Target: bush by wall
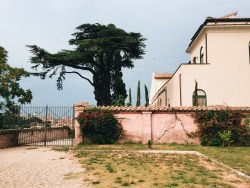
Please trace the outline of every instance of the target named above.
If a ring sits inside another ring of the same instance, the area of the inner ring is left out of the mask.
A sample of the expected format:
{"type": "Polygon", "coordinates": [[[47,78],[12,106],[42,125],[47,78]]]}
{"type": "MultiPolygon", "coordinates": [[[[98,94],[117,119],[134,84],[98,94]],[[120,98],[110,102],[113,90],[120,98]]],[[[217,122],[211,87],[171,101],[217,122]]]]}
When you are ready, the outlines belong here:
{"type": "Polygon", "coordinates": [[[123,131],[122,127],[118,120],[114,116],[110,110],[106,110],[95,107],[89,109],[85,109],[81,112],[77,118],[78,122],[79,122],[82,135],[88,139],[91,143],[100,144],[109,144],[113,143],[119,139],[122,135],[123,131]]]}
{"type": "Polygon", "coordinates": [[[243,114],[238,111],[227,110],[223,110],[215,111],[212,110],[210,111],[195,112],[195,118],[198,124],[198,134],[200,138],[201,145],[220,146],[226,146],[230,145],[241,146],[246,146],[250,145],[250,132],[249,121],[246,119],[244,123],[242,123],[242,118],[247,118],[243,114]]]}

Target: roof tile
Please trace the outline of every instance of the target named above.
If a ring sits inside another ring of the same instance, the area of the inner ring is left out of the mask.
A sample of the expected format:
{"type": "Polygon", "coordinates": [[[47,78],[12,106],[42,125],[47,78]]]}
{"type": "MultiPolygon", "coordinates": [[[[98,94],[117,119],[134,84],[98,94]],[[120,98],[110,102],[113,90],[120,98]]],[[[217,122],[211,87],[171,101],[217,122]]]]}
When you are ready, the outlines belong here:
{"type": "MultiPolygon", "coordinates": [[[[246,112],[250,112],[250,107],[245,106],[237,107],[232,107],[220,105],[216,105],[214,106],[201,106],[197,107],[193,106],[175,107],[169,107],[163,106],[165,107],[155,106],[150,106],[146,107],[142,106],[136,107],[128,107],[122,106],[124,107],[114,106],[105,106],[99,107],[102,109],[108,109],[112,111],[129,112],[133,112],[150,111],[169,112],[173,111],[182,112],[192,112],[196,111],[215,110],[232,110],[246,112]]],[[[75,105],[76,109],[76,110],[80,111],[87,108],[91,108],[93,106],[89,106],[85,104],[84,105],[80,103],[79,103],[75,105]]]]}

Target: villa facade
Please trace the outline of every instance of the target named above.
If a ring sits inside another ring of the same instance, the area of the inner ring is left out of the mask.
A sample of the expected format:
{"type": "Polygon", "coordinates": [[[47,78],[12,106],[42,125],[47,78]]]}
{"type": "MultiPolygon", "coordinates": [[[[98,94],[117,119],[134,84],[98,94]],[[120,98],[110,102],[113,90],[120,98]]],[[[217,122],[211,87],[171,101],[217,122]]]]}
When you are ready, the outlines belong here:
{"type": "Polygon", "coordinates": [[[192,38],[186,52],[190,54],[190,59],[189,63],[181,64],[174,74],[164,73],[166,74],[153,73],[150,95],[150,106],[193,106],[196,97],[198,101],[198,106],[217,105],[240,106],[250,106],[250,18],[236,18],[237,13],[236,12],[220,18],[207,17],[203,24],[198,29],[192,38]],[[195,95],[196,82],[198,90],[197,95],[195,95]]]}

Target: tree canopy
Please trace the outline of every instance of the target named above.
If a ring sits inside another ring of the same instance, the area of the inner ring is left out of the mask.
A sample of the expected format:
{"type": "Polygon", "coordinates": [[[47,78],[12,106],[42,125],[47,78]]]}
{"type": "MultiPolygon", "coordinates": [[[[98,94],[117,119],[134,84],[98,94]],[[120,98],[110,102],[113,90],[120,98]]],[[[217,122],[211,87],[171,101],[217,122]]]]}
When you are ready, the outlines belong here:
{"type": "Polygon", "coordinates": [[[112,24],[107,25],[95,24],[82,24],[75,29],[78,31],[72,34],[73,39],[69,40],[69,44],[76,47],[72,50],[62,50],[53,54],[35,45],[29,45],[30,50],[33,55],[30,60],[33,65],[32,68],[36,70],[37,72],[33,74],[39,76],[44,80],[47,76],[51,78],[56,75],[58,75],[57,80],[57,87],[60,91],[63,87],[63,82],[65,79],[66,74],[76,74],[91,84],[94,88],[94,95],[98,105],[110,105],[113,100],[117,100],[120,95],[127,97],[125,86],[123,79],[122,68],[134,68],[134,60],[141,59],[145,52],[144,50],[145,46],[144,41],[146,40],[140,33],[128,32],[118,28],[112,24]],[[92,78],[87,78],[83,71],[87,71],[92,74],[92,78]],[[39,66],[43,71],[38,71],[39,66]]]}
{"type": "Polygon", "coordinates": [[[23,104],[31,102],[32,98],[32,94],[30,90],[25,90],[20,87],[19,81],[20,81],[22,77],[29,77],[30,74],[22,68],[14,68],[7,64],[7,52],[4,48],[0,46],[0,98],[1,96],[0,105],[0,109],[4,109],[2,108],[6,107],[9,109],[13,107],[17,103],[23,104]]]}
{"type": "Polygon", "coordinates": [[[24,89],[20,87],[19,81],[20,81],[22,77],[28,77],[30,74],[22,68],[14,68],[7,64],[7,52],[4,48],[0,46],[0,129],[8,128],[15,124],[15,120],[19,117],[15,115],[19,112],[18,111],[17,105],[19,104],[23,104],[31,102],[32,98],[32,94],[30,90],[24,90],[24,89]]]}

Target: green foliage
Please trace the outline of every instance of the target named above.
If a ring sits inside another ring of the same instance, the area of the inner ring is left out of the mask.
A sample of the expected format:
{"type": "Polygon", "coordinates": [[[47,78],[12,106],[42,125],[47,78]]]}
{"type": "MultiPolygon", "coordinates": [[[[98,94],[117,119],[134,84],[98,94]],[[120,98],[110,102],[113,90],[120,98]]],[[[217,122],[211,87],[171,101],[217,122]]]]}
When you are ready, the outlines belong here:
{"type": "Polygon", "coordinates": [[[196,80],[195,81],[195,89],[194,93],[193,106],[198,106],[198,84],[196,80]]]}
{"type": "Polygon", "coordinates": [[[127,104],[125,105],[128,106],[132,106],[132,101],[131,88],[129,88],[129,100],[127,104]]]}
{"type": "Polygon", "coordinates": [[[224,131],[221,133],[222,132],[218,132],[220,138],[222,142],[222,147],[226,146],[225,145],[229,146],[232,141],[231,138],[232,134],[231,131],[227,130],[229,131],[224,131]]]}
{"type": "Polygon", "coordinates": [[[22,68],[14,68],[10,66],[7,62],[7,52],[4,48],[0,46],[0,129],[6,128],[10,125],[14,125],[12,123],[16,121],[17,117],[16,116],[18,113],[17,107],[17,103],[21,104],[30,103],[32,99],[32,94],[30,90],[24,90],[24,89],[20,87],[19,81],[24,77],[29,77],[30,75],[29,73],[22,68]],[[9,122],[5,121],[9,120],[9,122]]]}
{"type": "Polygon", "coordinates": [[[106,166],[107,171],[111,173],[115,173],[116,172],[111,164],[112,163],[107,163],[106,166]]]}
{"type": "Polygon", "coordinates": [[[17,128],[16,126],[20,120],[21,118],[18,116],[19,112],[17,107],[17,111],[16,111],[12,109],[10,110],[6,108],[2,109],[2,111],[4,112],[0,113],[0,129],[12,129],[17,128]]]}
{"type": "Polygon", "coordinates": [[[52,54],[41,48],[35,45],[29,46],[30,50],[33,55],[31,58],[32,68],[36,70],[40,67],[43,70],[33,74],[39,76],[44,80],[47,76],[51,78],[58,73],[57,86],[58,90],[62,89],[66,74],[76,74],[91,84],[94,88],[94,95],[98,105],[110,105],[112,100],[117,100],[119,95],[127,97],[124,83],[122,77],[122,68],[134,68],[134,60],[141,59],[145,52],[144,50],[145,46],[144,42],[146,39],[139,33],[130,32],[130,33],[118,28],[114,24],[104,25],[98,24],[85,24],[81,25],[76,28],[77,32],[71,35],[75,37],[69,41],[69,44],[74,46],[74,50],[63,50],[56,53],[52,54]],[[92,79],[83,73],[87,71],[92,74],[92,79]]]}
{"type": "Polygon", "coordinates": [[[244,124],[247,126],[249,126],[250,124],[250,116],[248,115],[247,114],[244,120],[244,124]]]}
{"type": "Polygon", "coordinates": [[[31,102],[32,96],[31,92],[30,90],[26,90],[26,91],[20,87],[19,81],[20,81],[22,77],[29,77],[30,74],[27,72],[22,68],[14,68],[7,64],[7,52],[4,48],[0,46],[0,95],[3,100],[4,101],[0,101],[1,103],[1,107],[5,106],[8,108],[13,108],[15,105],[15,99],[18,103],[23,104],[31,102]]]}
{"type": "Polygon", "coordinates": [[[117,100],[113,100],[111,104],[113,106],[125,106],[125,100],[124,96],[120,95],[119,95],[117,100]]]}
{"type": "Polygon", "coordinates": [[[145,94],[145,102],[146,100],[145,106],[148,106],[149,104],[148,90],[147,86],[145,85],[144,84],[145,94]]]}
{"type": "Polygon", "coordinates": [[[140,80],[138,81],[137,92],[137,99],[136,106],[140,106],[141,102],[141,98],[140,87],[140,80]]]}
{"type": "Polygon", "coordinates": [[[148,148],[152,149],[150,148],[152,148],[152,144],[151,140],[148,140],[148,144],[147,142],[148,146],[148,148]]]}
{"type": "Polygon", "coordinates": [[[198,134],[200,138],[201,145],[220,146],[227,145],[231,143],[231,145],[242,146],[246,146],[250,144],[250,129],[249,125],[241,124],[241,121],[244,116],[238,111],[228,110],[212,111],[208,111],[196,112],[195,117],[198,124],[198,134]]]}
{"type": "Polygon", "coordinates": [[[110,110],[103,110],[99,108],[94,107],[89,109],[84,109],[82,113],[81,112],[77,118],[77,119],[80,125],[81,131],[84,137],[85,137],[91,141],[91,143],[98,144],[108,144],[116,142],[122,135],[123,131],[121,124],[119,122],[114,116],[110,110]]]}
{"type": "Polygon", "coordinates": [[[120,101],[118,102],[119,106],[125,106],[125,100],[127,96],[126,86],[122,79],[122,75],[123,75],[121,71],[118,71],[118,72],[112,75],[111,87],[112,93],[111,98],[111,102],[112,106],[113,104],[114,106],[113,101],[120,101]]]}

